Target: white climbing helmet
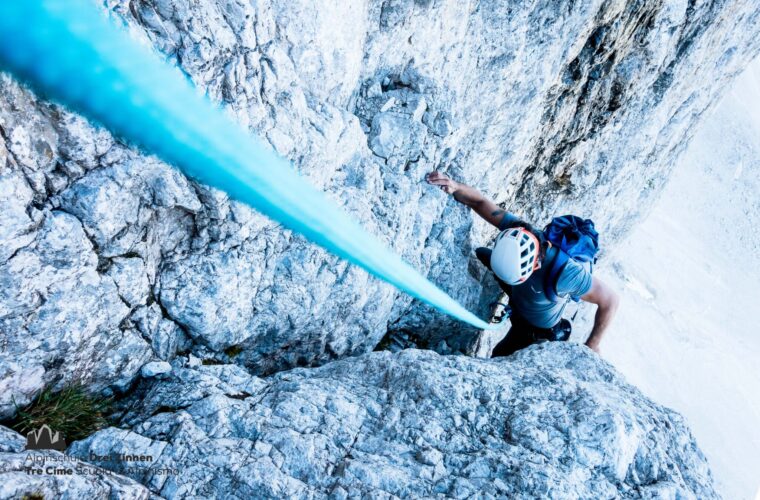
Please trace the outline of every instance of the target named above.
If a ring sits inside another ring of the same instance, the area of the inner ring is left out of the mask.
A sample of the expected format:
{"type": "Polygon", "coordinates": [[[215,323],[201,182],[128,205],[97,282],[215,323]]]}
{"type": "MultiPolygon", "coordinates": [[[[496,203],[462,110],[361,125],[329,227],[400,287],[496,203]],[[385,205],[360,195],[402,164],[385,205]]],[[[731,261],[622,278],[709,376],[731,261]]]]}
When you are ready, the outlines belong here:
{"type": "Polygon", "coordinates": [[[515,227],[504,230],[497,236],[490,260],[492,270],[500,279],[511,285],[516,285],[525,281],[539,265],[538,259],[539,253],[539,243],[537,237],[523,227],[515,227]]]}

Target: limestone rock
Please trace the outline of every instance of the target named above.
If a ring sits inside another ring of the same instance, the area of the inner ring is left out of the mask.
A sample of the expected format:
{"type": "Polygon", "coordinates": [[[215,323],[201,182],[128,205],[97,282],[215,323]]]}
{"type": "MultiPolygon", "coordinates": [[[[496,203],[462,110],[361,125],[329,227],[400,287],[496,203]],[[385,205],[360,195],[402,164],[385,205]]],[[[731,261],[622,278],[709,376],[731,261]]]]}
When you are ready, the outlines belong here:
{"type": "MultiPolygon", "coordinates": [[[[192,2],[110,0],[104,4],[136,38],[160,52],[245,127],[266,140],[316,186],[324,190],[351,215],[460,302],[483,316],[494,297],[489,279],[471,255],[474,248],[488,243],[494,232],[468,210],[422,180],[426,172],[438,168],[472,185],[540,225],[560,211],[595,218],[606,247],[615,242],[654,200],[698,120],[760,48],[759,6],[754,2],[619,1],[555,2],[550,0],[477,3],[457,1],[371,0],[326,3],[303,0],[200,0],[192,2]]],[[[297,366],[312,366],[371,351],[386,334],[415,338],[413,344],[448,352],[473,351],[474,332],[358,270],[217,191],[196,184],[156,158],[131,149],[95,125],[32,94],[5,74],[0,77],[0,296],[0,415],[11,413],[10,396],[23,403],[44,384],[82,378],[105,392],[125,390],[150,358],[169,361],[178,353],[192,352],[197,358],[239,363],[260,375],[297,366]]]]}
{"type": "Polygon", "coordinates": [[[121,324],[130,311],[119,296],[117,287],[111,278],[98,272],[98,257],[79,220],[67,212],[52,210],[44,219],[32,242],[16,251],[0,268],[0,327],[2,347],[0,358],[0,414],[8,415],[13,408],[12,398],[20,405],[28,403],[35,392],[61,375],[66,380],[80,380],[96,390],[109,386],[126,387],[150,354],[150,347],[135,331],[121,324]]]}
{"type": "Polygon", "coordinates": [[[111,265],[106,274],[112,278],[117,287],[120,297],[131,307],[145,303],[148,297],[150,291],[150,287],[143,260],[139,258],[123,258],[119,257],[112,260],[111,265]]]}
{"type": "MultiPolygon", "coordinates": [[[[119,428],[108,428],[70,446],[69,453],[84,458],[91,454],[129,453],[159,456],[158,462],[126,474],[166,498],[228,497],[285,498],[447,497],[594,498],[718,498],[708,465],[681,416],[652,402],[629,384],[609,365],[583,346],[556,342],[534,346],[506,359],[482,360],[415,350],[373,353],[314,368],[285,371],[262,381],[232,364],[176,368],[167,379],[142,387],[126,403],[119,428]],[[178,476],[159,475],[150,468],[172,467],[180,471],[178,476]]],[[[113,471],[121,474],[124,465],[112,464],[113,471]]]]}
{"type": "Polygon", "coordinates": [[[145,364],[141,369],[141,373],[143,377],[148,378],[154,377],[165,374],[171,371],[172,367],[168,362],[162,361],[153,361],[145,364]]]}
{"type": "Polygon", "coordinates": [[[70,500],[109,498],[124,500],[145,500],[157,498],[148,489],[133,480],[85,462],[73,459],[57,451],[48,450],[38,451],[25,451],[26,439],[10,429],[0,426],[0,498],[7,499],[38,498],[52,498],[70,500]]]}

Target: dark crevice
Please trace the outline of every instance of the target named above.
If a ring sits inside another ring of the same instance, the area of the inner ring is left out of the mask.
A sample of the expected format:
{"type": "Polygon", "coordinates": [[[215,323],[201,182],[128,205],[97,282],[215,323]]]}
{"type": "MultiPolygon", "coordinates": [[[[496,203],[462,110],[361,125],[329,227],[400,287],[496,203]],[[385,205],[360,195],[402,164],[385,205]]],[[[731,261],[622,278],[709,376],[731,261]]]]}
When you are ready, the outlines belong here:
{"type": "Polygon", "coordinates": [[[162,405],[157,408],[152,412],[150,416],[152,417],[162,413],[175,413],[182,410],[186,409],[190,407],[190,405],[177,406],[175,407],[162,405]]]}
{"type": "MultiPolygon", "coordinates": [[[[626,99],[626,87],[621,79],[615,75],[616,66],[634,46],[641,33],[647,30],[661,7],[660,3],[649,3],[641,2],[627,9],[616,18],[592,30],[579,54],[569,62],[561,74],[562,85],[547,97],[543,119],[546,132],[534,148],[533,159],[522,172],[516,195],[517,200],[532,198],[528,191],[533,185],[536,172],[544,172],[551,176],[545,195],[554,196],[560,193],[569,194],[573,193],[572,172],[576,166],[572,163],[562,166],[554,177],[551,173],[559,165],[573,157],[572,152],[578,145],[594,137],[609,124],[615,113],[626,99]]],[[[665,75],[660,83],[664,88],[670,85],[665,75]]]]}

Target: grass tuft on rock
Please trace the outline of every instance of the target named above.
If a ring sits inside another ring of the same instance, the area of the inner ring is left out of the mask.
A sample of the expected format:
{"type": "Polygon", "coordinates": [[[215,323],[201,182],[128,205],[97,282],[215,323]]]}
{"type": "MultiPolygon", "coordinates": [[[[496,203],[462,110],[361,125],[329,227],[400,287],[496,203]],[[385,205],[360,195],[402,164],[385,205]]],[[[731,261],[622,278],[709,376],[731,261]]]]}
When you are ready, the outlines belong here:
{"type": "Polygon", "coordinates": [[[243,350],[242,346],[238,345],[233,345],[224,350],[224,352],[228,357],[233,358],[239,355],[243,350]]]}
{"type": "Polygon", "coordinates": [[[35,396],[31,403],[23,407],[16,406],[16,416],[11,424],[12,428],[23,435],[44,425],[48,425],[52,430],[60,432],[64,437],[67,443],[87,437],[96,431],[108,425],[105,415],[109,412],[113,402],[111,398],[102,398],[88,393],[83,385],[75,383],[65,387],[59,391],[54,391],[51,385],[45,387],[35,396]]]}

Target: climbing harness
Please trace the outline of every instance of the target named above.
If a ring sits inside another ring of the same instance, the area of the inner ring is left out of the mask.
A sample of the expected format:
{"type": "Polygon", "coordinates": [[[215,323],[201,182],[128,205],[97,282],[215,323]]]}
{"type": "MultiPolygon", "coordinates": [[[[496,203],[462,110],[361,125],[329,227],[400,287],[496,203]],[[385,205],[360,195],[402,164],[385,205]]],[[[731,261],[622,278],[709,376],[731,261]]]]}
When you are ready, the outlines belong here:
{"type": "Polygon", "coordinates": [[[492,324],[501,324],[503,321],[511,316],[512,310],[509,304],[509,300],[506,294],[502,294],[497,301],[490,304],[491,313],[490,322],[492,324]]]}
{"type": "Polygon", "coordinates": [[[190,177],[222,190],[317,244],[446,313],[481,329],[494,328],[467,310],[406,263],[295,172],[289,163],[274,153],[258,139],[248,134],[199,93],[179,70],[162,61],[154,52],[136,42],[90,0],[1,0],[0,5],[0,66],[31,86],[41,95],[59,102],[103,125],[116,135],[137,145],[179,168],[190,177]]]}

